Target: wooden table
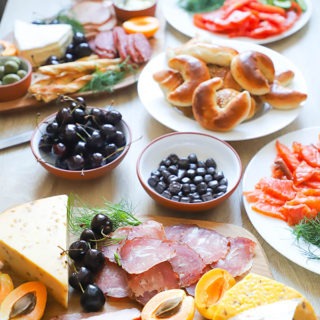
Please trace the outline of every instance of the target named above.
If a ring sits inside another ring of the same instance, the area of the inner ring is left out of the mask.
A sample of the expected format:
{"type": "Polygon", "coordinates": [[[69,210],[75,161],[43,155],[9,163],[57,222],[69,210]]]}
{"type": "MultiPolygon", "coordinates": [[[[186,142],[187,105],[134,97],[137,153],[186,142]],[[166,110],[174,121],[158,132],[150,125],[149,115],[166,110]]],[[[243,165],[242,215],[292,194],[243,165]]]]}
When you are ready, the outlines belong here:
{"type": "MultiPolygon", "coordinates": [[[[182,217],[232,223],[242,226],[252,232],[259,240],[264,249],[269,260],[271,270],[275,279],[295,288],[304,294],[311,302],[320,315],[320,276],[298,266],[279,254],[264,241],[255,230],[248,219],[242,203],[242,192],[241,185],[229,200],[213,210],[203,213],[185,214],[171,211],[157,205],[152,201],[139,184],[135,171],[136,160],[143,147],[154,138],[171,131],[152,118],[146,111],[138,98],[136,84],[101,98],[89,99],[90,104],[101,106],[109,105],[113,100],[115,106],[123,115],[132,129],[133,139],[143,137],[133,144],[127,156],[120,166],[110,174],[102,178],[92,181],[77,183],[56,178],[47,173],[35,160],[27,144],[4,151],[0,151],[0,212],[10,207],[36,199],[52,195],[73,193],[78,194],[86,203],[98,206],[102,204],[105,199],[115,202],[125,199],[133,204],[136,215],[159,215],[177,217],[182,217]]],[[[320,94],[318,78],[320,74],[320,65],[319,60],[320,8],[316,0],[312,0],[313,4],[313,14],[308,24],[301,30],[289,38],[267,45],[288,58],[304,73],[308,87],[308,99],[299,116],[291,125],[275,133],[262,138],[230,143],[237,150],[242,160],[244,168],[260,148],[280,135],[302,128],[320,125],[320,94]]],[[[6,36],[12,29],[14,19],[19,18],[28,21],[36,18],[49,16],[57,12],[61,6],[65,6],[69,1],[57,0],[29,0],[27,6],[24,0],[9,0],[0,26],[0,38],[6,36]]],[[[56,106],[53,104],[40,109],[31,109],[10,113],[0,114],[0,139],[35,128],[38,111],[41,119],[56,110],[56,106]]],[[[163,42],[164,48],[177,45],[189,39],[166,24],[159,40],[163,42]]]]}

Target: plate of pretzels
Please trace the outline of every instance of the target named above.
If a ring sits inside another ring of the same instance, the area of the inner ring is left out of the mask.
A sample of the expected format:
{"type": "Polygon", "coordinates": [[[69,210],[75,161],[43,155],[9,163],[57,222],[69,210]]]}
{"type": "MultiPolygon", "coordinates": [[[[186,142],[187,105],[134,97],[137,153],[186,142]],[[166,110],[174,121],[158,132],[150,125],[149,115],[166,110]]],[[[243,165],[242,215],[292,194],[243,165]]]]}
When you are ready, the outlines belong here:
{"type": "Polygon", "coordinates": [[[307,87],[305,79],[300,71],[292,62],[282,55],[261,45],[233,40],[211,41],[199,38],[194,38],[176,48],[170,48],[151,59],[142,71],[138,81],[138,93],[142,103],[150,115],[162,124],[175,131],[190,131],[208,133],[226,141],[236,141],[256,138],[270,134],[285,127],[294,121],[304,107],[307,97],[307,87]]]}

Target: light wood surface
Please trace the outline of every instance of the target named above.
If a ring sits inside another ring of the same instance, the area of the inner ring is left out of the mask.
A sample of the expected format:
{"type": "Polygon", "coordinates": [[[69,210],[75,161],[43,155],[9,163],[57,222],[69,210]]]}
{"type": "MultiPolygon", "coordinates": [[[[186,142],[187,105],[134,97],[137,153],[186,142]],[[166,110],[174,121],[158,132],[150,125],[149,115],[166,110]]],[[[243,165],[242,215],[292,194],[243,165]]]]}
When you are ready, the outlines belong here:
{"type": "MultiPolygon", "coordinates": [[[[140,185],[135,172],[135,164],[139,154],[148,142],[161,135],[172,131],[149,116],[140,102],[135,85],[119,90],[108,96],[88,99],[91,105],[104,106],[114,102],[114,106],[121,112],[131,127],[133,138],[143,137],[132,145],[127,156],[117,169],[110,174],[98,180],[81,183],[63,180],[49,175],[35,160],[28,145],[19,146],[5,151],[0,151],[0,212],[10,207],[36,199],[58,194],[76,192],[86,203],[94,205],[101,205],[105,199],[116,202],[125,199],[131,202],[138,216],[152,215],[204,220],[236,224],[249,230],[259,241],[265,252],[274,278],[302,292],[310,301],[319,315],[320,313],[320,276],[294,264],[279,254],[264,241],[255,230],[248,219],[242,203],[242,190],[241,185],[229,200],[214,209],[207,212],[188,214],[171,211],[155,204],[148,196],[140,185]]],[[[299,116],[291,125],[277,132],[262,138],[230,143],[239,153],[245,169],[250,160],[264,145],[282,134],[302,128],[320,125],[320,94],[318,77],[320,73],[319,57],[320,53],[319,41],[320,27],[320,8],[316,0],[312,0],[313,6],[313,12],[310,22],[301,30],[292,36],[267,46],[289,58],[303,73],[306,79],[308,87],[308,99],[299,116]]],[[[28,6],[24,0],[9,0],[2,19],[0,29],[0,38],[6,36],[12,29],[14,19],[19,18],[29,21],[35,18],[52,15],[62,6],[66,5],[69,1],[57,0],[28,0],[28,6]]],[[[37,113],[42,118],[56,111],[56,106],[52,104],[45,107],[32,110],[21,110],[6,114],[0,114],[0,139],[34,128],[37,120],[37,113]]],[[[167,24],[164,30],[164,38],[158,40],[163,42],[164,48],[178,45],[189,39],[182,35],[167,24]]]]}

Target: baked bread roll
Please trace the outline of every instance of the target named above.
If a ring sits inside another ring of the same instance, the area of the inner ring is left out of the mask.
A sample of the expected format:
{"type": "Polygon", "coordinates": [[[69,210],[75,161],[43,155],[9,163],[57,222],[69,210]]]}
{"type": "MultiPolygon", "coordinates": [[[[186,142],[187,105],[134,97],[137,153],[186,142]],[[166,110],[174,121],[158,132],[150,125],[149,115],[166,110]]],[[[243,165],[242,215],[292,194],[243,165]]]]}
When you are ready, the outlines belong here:
{"type": "Polygon", "coordinates": [[[270,104],[274,109],[288,110],[297,108],[299,105],[307,99],[307,94],[297,91],[287,87],[282,86],[278,81],[274,81],[271,86],[270,92],[266,94],[261,96],[262,101],[270,104]]]}
{"type": "Polygon", "coordinates": [[[229,67],[232,60],[238,53],[238,51],[232,48],[228,47],[205,42],[191,41],[181,46],[168,52],[168,56],[171,58],[174,56],[184,54],[190,55],[202,60],[207,64],[213,64],[221,66],[227,66],[229,67]]]}
{"type": "Polygon", "coordinates": [[[241,87],[248,91],[254,95],[260,95],[267,94],[270,90],[270,84],[274,81],[275,75],[275,70],[274,65],[271,59],[266,55],[262,53],[255,51],[245,51],[240,53],[232,59],[231,64],[231,71],[232,75],[241,87]]]}
{"type": "MultiPolygon", "coordinates": [[[[172,105],[182,107],[187,107],[192,105],[192,99],[193,93],[197,86],[204,81],[208,80],[210,77],[209,70],[204,62],[192,56],[188,55],[179,55],[172,58],[168,61],[168,66],[172,69],[180,73],[182,77],[183,81],[179,86],[173,89],[167,93],[167,99],[172,105]]],[[[159,79],[159,75],[153,77],[159,79]]]]}
{"type": "Polygon", "coordinates": [[[182,76],[179,72],[169,69],[164,69],[166,70],[161,70],[154,73],[153,75],[153,79],[158,83],[160,87],[163,91],[166,98],[170,92],[174,90],[184,82],[182,76]]]}
{"type": "Polygon", "coordinates": [[[248,91],[239,92],[232,89],[225,89],[218,91],[222,86],[223,82],[221,79],[216,77],[201,83],[196,89],[193,96],[192,108],[195,119],[203,128],[214,131],[229,131],[243,121],[247,119],[252,111],[251,101],[251,97],[248,91]]]}

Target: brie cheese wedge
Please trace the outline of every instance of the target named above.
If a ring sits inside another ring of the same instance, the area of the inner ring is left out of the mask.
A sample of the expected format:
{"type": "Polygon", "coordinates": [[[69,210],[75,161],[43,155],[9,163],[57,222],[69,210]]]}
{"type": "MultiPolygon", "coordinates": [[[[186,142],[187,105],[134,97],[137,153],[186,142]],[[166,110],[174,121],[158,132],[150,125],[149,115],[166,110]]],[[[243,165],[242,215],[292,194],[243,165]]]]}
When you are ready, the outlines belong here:
{"type": "Polygon", "coordinates": [[[45,63],[45,62],[49,56],[54,55],[60,58],[64,55],[67,47],[72,42],[73,32],[71,26],[67,24],[47,24],[39,25],[26,22],[17,19],[14,24],[14,40],[20,55],[29,60],[33,66],[39,66],[45,63]]]}

